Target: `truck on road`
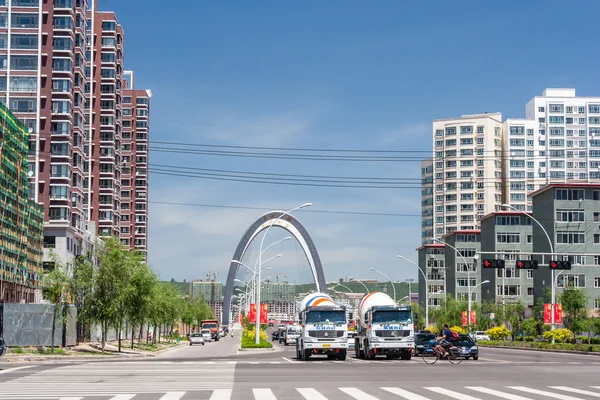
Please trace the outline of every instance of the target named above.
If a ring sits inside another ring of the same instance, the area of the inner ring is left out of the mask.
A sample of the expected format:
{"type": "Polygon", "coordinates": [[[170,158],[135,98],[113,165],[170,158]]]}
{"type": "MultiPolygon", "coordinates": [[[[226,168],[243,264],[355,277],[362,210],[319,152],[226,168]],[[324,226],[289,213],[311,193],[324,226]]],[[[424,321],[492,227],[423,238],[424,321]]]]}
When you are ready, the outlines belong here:
{"type": "Polygon", "coordinates": [[[414,344],[414,329],[412,307],[399,305],[385,293],[379,292],[373,292],[364,296],[359,303],[357,334],[355,338],[355,353],[357,358],[372,359],[379,355],[384,355],[389,359],[400,358],[404,360],[411,360],[414,344]]]}
{"type": "Polygon", "coordinates": [[[314,293],[306,296],[299,304],[300,335],[296,341],[296,358],[300,360],[308,361],[312,355],[323,354],[329,359],[345,360],[347,355],[347,320],[345,307],[337,304],[329,295],[322,293],[314,293]]]}
{"type": "Polygon", "coordinates": [[[202,330],[206,329],[210,330],[212,340],[217,341],[219,341],[220,337],[219,332],[219,320],[205,320],[201,321],[201,328],[202,330]]]}

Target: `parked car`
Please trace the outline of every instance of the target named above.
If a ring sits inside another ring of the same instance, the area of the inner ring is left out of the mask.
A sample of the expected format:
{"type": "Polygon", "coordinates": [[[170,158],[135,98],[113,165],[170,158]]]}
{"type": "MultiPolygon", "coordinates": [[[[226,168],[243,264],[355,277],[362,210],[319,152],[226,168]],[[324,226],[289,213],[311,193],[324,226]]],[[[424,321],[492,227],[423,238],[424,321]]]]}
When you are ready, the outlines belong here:
{"type": "Polygon", "coordinates": [[[0,357],[4,356],[7,350],[7,347],[5,343],[3,338],[1,336],[0,338],[0,357]]]}
{"type": "Polygon", "coordinates": [[[202,329],[200,333],[203,337],[205,342],[211,342],[212,340],[212,332],[209,330],[211,329],[202,329]]]}
{"type": "Polygon", "coordinates": [[[205,345],[205,340],[202,334],[200,333],[193,333],[189,335],[190,346],[194,344],[200,344],[205,345]]]}
{"type": "Polygon", "coordinates": [[[477,331],[474,333],[474,337],[475,341],[485,340],[489,341],[490,339],[488,335],[483,331],[477,331]]]}
{"type": "Polygon", "coordinates": [[[419,333],[415,335],[415,355],[420,355],[424,353],[433,353],[433,349],[430,345],[430,340],[435,340],[436,336],[431,333],[419,333]]]}
{"type": "Polygon", "coordinates": [[[473,360],[478,360],[478,347],[473,339],[468,335],[459,334],[459,341],[452,343],[456,348],[460,349],[465,359],[473,358],[473,360]]]}

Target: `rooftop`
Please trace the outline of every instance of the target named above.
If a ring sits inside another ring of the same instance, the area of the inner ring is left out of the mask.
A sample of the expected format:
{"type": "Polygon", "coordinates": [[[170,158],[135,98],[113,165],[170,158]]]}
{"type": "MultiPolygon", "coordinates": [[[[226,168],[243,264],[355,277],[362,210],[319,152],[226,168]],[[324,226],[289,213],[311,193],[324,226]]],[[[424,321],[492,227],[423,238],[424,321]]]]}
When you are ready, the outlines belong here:
{"type": "Polygon", "coordinates": [[[453,235],[460,234],[480,234],[481,232],[481,230],[456,230],[458,231],[451,232],[443,236],[445,238],[449,237],[453,235]]]}
{"type": "Polygon", "coordinates": [[[565,189],[592,188],[596,188],[600,189],[600,182],[596,183],[585,183],[552,183],[545,186],[535,191],[528,194],[529,197],[533,197],[542,193],[548,190],[556,188],[565,189]]]}
{"type": "MultiPolygon", "coordinates": [[[[480,221],[482,221],[489,218],[493,216],[502,216],[507,215],[505,216],[516,215],[523,215],[523,212],[508,210],[506,211],[502,211],[492,212],[487,214],[480,218],[480,221]]],[[[526,214],[530,215],[533,213],[529,212],[526,212],[526,214]]]]}

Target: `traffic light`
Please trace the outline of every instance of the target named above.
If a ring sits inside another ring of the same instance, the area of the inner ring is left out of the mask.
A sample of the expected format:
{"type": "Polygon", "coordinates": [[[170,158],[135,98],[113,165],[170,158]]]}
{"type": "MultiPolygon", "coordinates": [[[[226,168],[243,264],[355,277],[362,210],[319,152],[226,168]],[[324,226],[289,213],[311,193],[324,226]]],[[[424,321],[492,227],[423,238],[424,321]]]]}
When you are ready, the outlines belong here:
{"type": "Polygon", "coordinates": [[[505,262],[504,260],[494,259],[484,259],[482,264],[484,269],[485,268],[505,268],[505,262]]]}
{"type": "Polygon", "coordinates": [[[549,264],[550,269],[563,270],[571,270],[571,262],[569,261],[551,261],[549,264]]]}
{"type": "Polygon", "coordinates": [[[517,260],[516,264],[516,268],[519,269],[538,269],[538,262],[534,260],[517,260]]]}

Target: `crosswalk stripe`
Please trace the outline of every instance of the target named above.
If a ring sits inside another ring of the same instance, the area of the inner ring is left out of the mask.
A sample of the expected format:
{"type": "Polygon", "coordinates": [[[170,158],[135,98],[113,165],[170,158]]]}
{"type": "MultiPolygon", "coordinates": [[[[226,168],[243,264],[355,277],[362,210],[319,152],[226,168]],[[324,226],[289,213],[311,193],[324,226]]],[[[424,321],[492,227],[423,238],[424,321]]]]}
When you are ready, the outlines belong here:
{"type": "Polygon", "coordinates": [[[550,398],[554,398],[562,400],[584,400],[579,398],[560,394],[556,394],[554,393],[526,387],[518,386],[511,386],[510,389],[522,391],[530,393],[548,397],[550,398]]]}
{"type": "Polygon", "coordinates": [[[133,394],[119,394],[121,395],[117,395],[111,398],[110,400],[130,400],[132,399],[137,395],[133,394]]]}
{"type": "Polygon", "coordinates": [[[254,388],[253,391],[255,400],[277,400],[270,388],[254,388]]]}
{"type": "Polygon", "coordinates": [[[313,388],[296,388],[296,392],[297,391],[303,396],[305,400],[327,400],[327,398],[320,393],[315,389],[313,388]]]}
{"type": "Polygon", "coordinates": [[[593,397],[599,397],[600,399],[600,393],[579,389],[566,387],[564,386],[550,386],[550,388],[569,392],[579,394],[585,395],[593,397]]]}
{"type": "Polygon", "coordinates": [[[231,398],[232,393],[232,389],[217,389],[215,390],[214,390],[209,400],[230,400],[231,398]]]}
{"type": "Polygon", "coordinates": [[[58,399],[60,400],[81,400],[84,398],[82,397],[64,397],[62,398],[58,399]]]}
{"type": "Polygon", "coordinates": [[[432,391],[436,393],[442,394],[455,399],[462,400],[481,400],[478,398],[456,392],[446,389],[439,387],[425,387],[425,389],[432,391]]]}
{"type": "Polygon", "coordinates": [[[423,396],[416,394],[413,393],[400,388],[394,387],[382,387],[381,389],[404,398],[404,399],[411,400],[429,400],[429,399],[423,396]]]}
{"type": "Polygon", "coordinates": [[[495,390],[482,387],[465,387],[468,389],[495,396],[506,399],[511,400],[532,400],[532,399],[518,395],[507,393],[502,392],[495,390]]]}
{"type": "Polygon", "coordinates": [[[342,391],[357,400],[378,400],[377,398],[370,395],[356,388],[338,388],[342,391]]]}
{"type": "Polygon", "coordinates": [[[17,367],[1,370],[0,369],[0,374],[10,373],[13,372],[24,369],[35,367],[35,365],[31,365],[29,366],[25,366],[17,367]]]}
{"type": "Polygon", "coordinates": [[[159,399],[162,400],[179,400],[187,393],[185,392],[168,392],[159,399]]]}

